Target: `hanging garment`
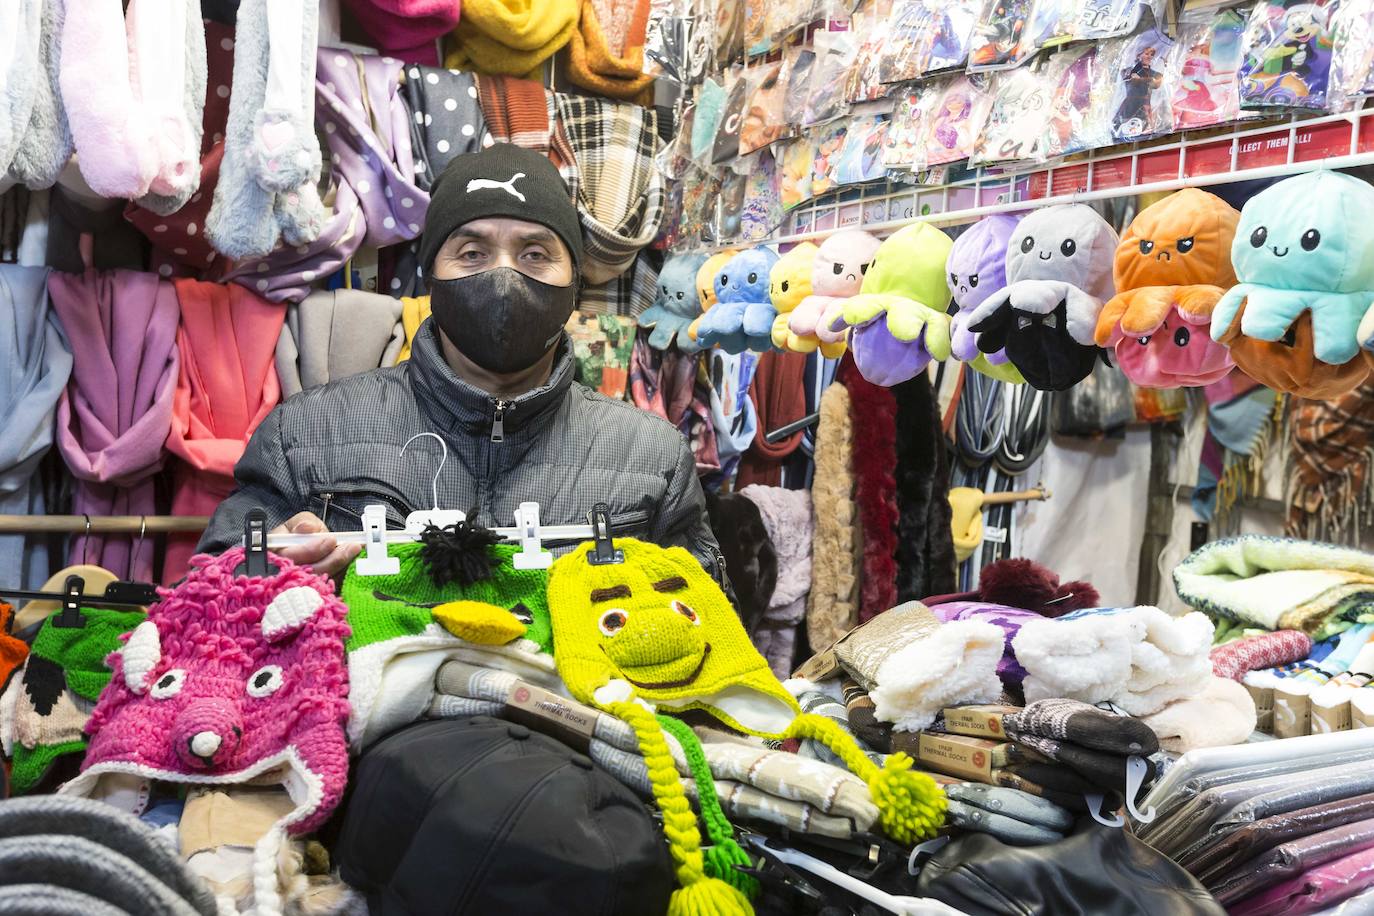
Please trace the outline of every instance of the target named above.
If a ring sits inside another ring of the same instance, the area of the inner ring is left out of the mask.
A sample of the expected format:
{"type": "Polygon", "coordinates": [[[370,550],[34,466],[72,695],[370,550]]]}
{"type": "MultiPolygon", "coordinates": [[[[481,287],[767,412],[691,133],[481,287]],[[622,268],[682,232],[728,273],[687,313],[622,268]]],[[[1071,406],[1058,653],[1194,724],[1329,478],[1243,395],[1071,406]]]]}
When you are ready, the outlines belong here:
{"type": "Polygon", "coordinates": [[[579,8],[575,0],[466,0],[461,21],[451,35],[444,66],[486,74],[518,76],[538,80],[542,63],[568,43],[577,24],[579,8]]]}
{"type": "MultiPolygon", "coordinates": [[[[51,187],[72,155],[73,143],[60,88],[60,50],[67,0],[42,0],[38,32],[38,54],[32,105],[27,126],[11,121],[21,134],[10,139],[17,144],[7,164],[9,178],[32,189],[51,187]]],[[[11,14],[24,8],[22,4],[9,4],[11,14]]],[[[0,149],[0,163],[5,163],[5,153],[0,149]]],[[[11,118],[18,114],[11,108],[11,118]]]]}
{"type": "Polygon", "coordinates": [[[813,523],[811,492],[803,489],[794,490],[768,486],[752,485],[743,487],[738,493],[756,505],[776,557],[777,574],[774,587],[761,621],[750,630],[751,640],[768,662],[771,669],[780,679],[789,677],[795,666],[796,631],[805,616],[806,600],[811,588],[813,523]]]}
{"type": "Polygon", "coordinates": [[[402,330],[404,340],[401,348],[396,357],[396,364],[409,360],[415,338],[422,324],[430,315],[430,296],[421,297],[404,297],[400,300],[402,308],[401,315],[402,330]]]}
{"type": "Polygon", "coordinates": [[[1288,486],[1290,502],[1285,529],[1288,536],[1358,543],[1361,527],[1374,516],[1374,477],[1371,473],[1370,437],[1374,430],[1374,381],[1365,381],[1348,393],[1328,401],[1298,399],[1294,403],[1291,418],[1291,453],[1288,486]]]}
{"type": "Polygon", "coordinates": [[[778,571],[777,556],[758,507],[750,500],[737,493],[718,494],[707,491],[706,504],[711,527],[724,557],[728,579],[735,593],[734,606],[746,632],[753,632],[770,603],[775,587],[778,571]]]}
{"type": "Polygon", "coordinates": [[[782,485],[783,461],[800,446],[802,435],[800,430],[775,443],[765,441],[766,433],[801,419],[804,415],[803,381],[806,365],[805,354],[770,351],[758,356],[758,367],[750,388],[750,397],[757,411],[759,432],[741,461],[737,481],[737,488],[754,484],[775,487],[782,485]]]}
{"type": "Polygon", "coordinates": [[[634,105],[556,93],[558,124],[571,145],[578,173],[577,200],[585,247],[582,271],[588,283],[601,284],[623,274],[633,263],[638,252],[656,238],[664,210],[664,182],[655,162],[660,147],[655,110],[634,105]]]}
{"type": "Polygon", "coordinates": [[[895,482],[898,512],[896,554],[896,596],[898,601],[918,600],[926,595],[952,590],[955,586],[956,562],[954,551],[946,444],[941,427],[938,408],[928,374],[922,373],[891,388],[896,404],[896,457],[895,482]]]}
{"type": "Polygon", "coordinates": [[[629,270],[619,276],[601,284],[585,285],[578,291],[578,309],[585,312],[626,316],[639,316],[651,306],[658,293],[658,279],[663,253],[646,247],[639,252],[629,270]]]}
{"type": "Polygon", "coordinates": [[[757,416],[754,404],[748,395],[757,366],[758,357],[751,353],[731,355],[715,349],[707,351],[707,367],[711,385],[711,409],[720,461],[722,478],[727,479],[733,475],[743,455],[751,445],[757,432],[757,416]]]}
{"type": "Polygon", "coordinates": [[[849,391],[853,407],[853,463],[855,482],[855,500],[863,530],[861,588],[858,622],[864,622],[896,604],[896,558],[898,514],[895,477],[896,455],[896,402],[891,390],[870,383],[863,377],[850,357],[841,364],[838,379],[849,391]]]}
{"type": "MultiPolygon", "coordinates": [[[[74,352],[72,379],[57,405],[57,445],[75,480],[72,501],[73,513],[95,515],[151,515],[159,513],[154,476],[162,469],[179,367],[177,344],[179,306],[175,287],[152,274],[131,271],[89,272],[82,274],[52,273],[48,283],[54,311],[66,330],[74,352]]],[[[145,539],[94,536],[74,539],[69,553],[70,563],[90,562],[110,570],[118,577],[150,581],[153,575],[154,543],[145,539]]]]}
{"type": "Polygon", "coordinates": [[[691,444],[698,475],[720,470],[720,463],[709,400],[705,387],[697,381],[701,360],[698,353],[687,354],[679,350],[660,351],[649,345],[647,332],[638,333],[631,356],[630,379],[630,400],[639,408],[664,417],[686,436],[691,444]]]}
{"type": "MultiPolygon", "coordinates": [[[[0,514],[43,515],[45,508],[42,490],[35,476],[40,462],[52,444],[55,408],[72,370],[72,357],[66,335],[57,319],[50,312],[46,285],[48,269],[0,264],[0,431],[0,514]]],[[[48,576],[47,548],[39,541],[27,542],[24,536],[0,536],[0,572],[23,587],[38,587],[48,576]]]]}
{"type": "Polygon", "coordinates": [[[653,74],[644,72],[644,50],[650,7],[648,0],[582,0],[578,27],[572,32],[567,63],[567,78],[575,85],[604,96],[646,106],[652,105],[653,74]]]}
{"type": "MultiPolygon", "coordinates": [[[[412,145],[415,158],[415,183],[427,193],[452,158],[463,153],[474,152],[493,143],[480,105],[476,79],[473,74],[434,67],[411,66],[406,69],[404,93],[413,117],[411,127],[412,145]]],[[[354,0],[355,4],[371,0],[354,0]]]]}
{"type": "Polygon", "coordinates": [[[276,350],[275,364],[283,399],[307,388],[325,384],[333,380],[394,364],[404,342],[402,327],[402,302],[391,297],[355,290],[314,291],[299,303],[289,306],[276,350]]]}
{"type": "Polygon", "coordinates": [[[844,384],[831,384],[821,396],[815,450],[815,477],[812,489],[814,516],[812,587],[809,595],[806,619],[809,645],[817,651],[830,646],[858,623],[859,578],[863,546],[863,534],[854,500],[853,413],[851,395],[844,384]]]}
{"type": "MultiPolygon", "coordinates": [[[[234,488],[233,469],[255,429],[280,400],[280,386],[273,359],[286,313],[236,284],[221,285],[177,278],[174,282],[181,309],[181,322],[176,336],[181,362],[174,402],[171,433],[167,441],[168,451],[181,460],[174,464],[172,513],[176,515],[210,515],[234,488]]],[[[164,582],[175,582],[184,575],[196,542],[195,535],[170,537],[164,567],[164,582]]]]}
{"type": "Polygon", "coordinates": [[[479,74],[477,78],[481,108],[487,120],[488,129],[494,139],[544,153],[553,161],[568,184],[570,196],[576,201],[576,160],[566,135],[557,125],[557,105],[554,94],[537,81],[503,76],[487,76],[479,74]]]}
{"type": "Polygon", "coordinates": [[[439,64],[438,41],[459,23],[462,5],[461,0],[349,0],[348,5],[374,47],[383,55],[396,57],[407,63],[434,65],[439,64]]]}
{"type": "Polygon", "coordinates": [[[44,76],[40,68],[40,29],[42,22],[42,0],[11,0],[0,12],[0,34],[5,38],[0,44],[0,168],[8,169],[22,140],[32,115],[38,84],[44,76]]]}
{"type": "Polygon", "coordinates": [[[49,193],[49,213],[45,263],[57,271],[80,274],[89,266],[102,271],[120,269],[141,270],[147,261],[148,245],[142,235],[124,220],[124,202],[79,196],[58,184],[49,193]]]}

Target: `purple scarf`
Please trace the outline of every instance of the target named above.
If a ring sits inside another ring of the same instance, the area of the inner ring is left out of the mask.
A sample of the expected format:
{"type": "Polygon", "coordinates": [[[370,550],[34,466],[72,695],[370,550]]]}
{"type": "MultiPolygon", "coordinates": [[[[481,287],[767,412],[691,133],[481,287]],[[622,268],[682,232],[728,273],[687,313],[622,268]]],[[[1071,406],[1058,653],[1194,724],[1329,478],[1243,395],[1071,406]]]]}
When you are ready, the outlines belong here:
{"type": "Polygon", "coordinates": [[[1005,687],[1019,689],[1027,673],[1018,662],[1012,649],[1012,641],[1024,624],[1030,621],[1045,619],[1040,615],[1027,611],[1002,605],[971,601],[956,601],[929,607],[933,614],[943,623],[959,620],[976,620],[993,624],[1001,628],[1005,635],[1005,649],[1002,659],[998,662],[997,673],[1005,687]]]}
{"type": "Polygon", "coordinates": [[[317,54],[315,123],[324,133],[331,168],[328,187],[322,192],[325,205],[333,208],[318,239],[309,245],[280,247],[265,258],[240,264],[224,278],[248,287],[267,300],[275,302],[301,301],[311,290],[312,283],[337,271],[364,245],[381,248],[416,238],[421,232],[430,196],[414,183],[416,168],[408,121],[410,113],[401,94],[399,77],[402,66],[398,60],[322,47],[317,54]]]}
{"type": "MultiPolygon", "coordinates": [[[[74,354],[72,377],[57,406],[56,445],[75,479],[73,512],[93,515],[156,515],[154,475],[162,469],[165,443],[169,433],[179,364],[176,335],[180,311],[174,286],[153,274],[124,270],[101,272],[89,269],[83,274],[52,273],[48,282],[52,306],[68,334],[74,354]]],[[[136,536],[74,538],[70,553],[70,563],[91,562],[119,576],[151,581],[154,543],[136,536]]]]}

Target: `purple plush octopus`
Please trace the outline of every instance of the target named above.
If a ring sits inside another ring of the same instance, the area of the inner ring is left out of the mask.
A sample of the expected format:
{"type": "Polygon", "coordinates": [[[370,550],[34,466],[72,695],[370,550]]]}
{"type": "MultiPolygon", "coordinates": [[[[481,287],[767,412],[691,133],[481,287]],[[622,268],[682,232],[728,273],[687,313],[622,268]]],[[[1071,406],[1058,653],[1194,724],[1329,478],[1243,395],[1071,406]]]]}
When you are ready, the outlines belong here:
{"type": "Polygon", "coordinates": [[[973,225],[954,241],[946,266],[948,286],[959,311],[951,319],[951,352],[956,359],[968,363],[977,371],[1000,380],[1017,384],[1025,382],[1020,372],[1009,362],[1004,350],[982,355],[978,349],[975,334],[968,328],[968,319],[974,309],[992,294],[1006,287],[1005,264],[1006,249],[1014,229],[1021,220],[1021,215],[999,214],[986,217],[973,225]]]}

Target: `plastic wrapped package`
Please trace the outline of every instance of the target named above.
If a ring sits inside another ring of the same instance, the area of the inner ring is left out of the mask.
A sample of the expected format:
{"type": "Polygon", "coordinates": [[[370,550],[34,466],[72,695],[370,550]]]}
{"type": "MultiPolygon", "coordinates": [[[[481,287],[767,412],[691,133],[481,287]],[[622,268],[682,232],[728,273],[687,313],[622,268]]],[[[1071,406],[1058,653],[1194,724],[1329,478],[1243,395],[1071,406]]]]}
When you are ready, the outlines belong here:
{"type": "Polygon", "coordinates": [[[978,138],[970,163],[976,165],[998,162],[1031,162],[1041,158],[1045,123],[1057,82],[1056,70],[1064,67],[1058,61],[1059,55],[1042,68],[1026,67],[997,75],[995,99],[985,125],[978,138]]]}
{"type": "Polygon", "coordinates": [[[1231,905],[1227,910],[1232,916],[1293,916],[1310,913],[1353,896],[1374,886],[1374,848],[1368,848],[1342,858],[1314,867],[1294,878],[1231,905]]]}
{"type": "Polygon", "coordinates": [[[1080,12],[1080,0],[1035,0],[1020,42],[1031,53],[1044,48],[1057,46],[1073,39],[1077,30],[1080,12]]]}
{"type": "Polygon", "coordinates": [[[1119,40],[1080,45],[1055,56],[1062,59],[1062,69],[1058,71],[1051,97],[1041,154],[1046,158],[1058,157],[1110,143],[1110,122],[1108,114],[1113,92],[1113,82],[1109,77],[1115,73],[1123,45],[1119,40]]]}
{"type": "Polygon", "coordinates": [[[710,162],[726,99],[725,88],[708,77],[698,88],[691,128],[691,159],[700,166],[710,162]]]}
{"type": "Polygon", "coordinates": [[[1159,0],[1086,0],[1082,7],[1074,33],[1075,39],[1098,40],[1129,35],[1135,31],[1147,11],[1153,16],[1153,21],[1157,23],[1163,21],[1165,4],[1159,0]]]}
{"type": "Polygon", "coordinates": [[[883,164],[888,167],[915,167],[922,158],[921,141],[925,127],[925,122],[939,98],[939,93],[927,85],[917,85],[903,92],[896,102],[883,153],[883,164]]]}
{"type": "Polygon", "coordinates": [[[1232,832],[1187,865],[1188,869],[1205,884],[1214,884],[1228,874],[1281,845],[1338,827],[1374,818],[1374,794],[1366,794],[1259,820],[1232,832]]]}
{"type": "Polygon", "coordinates": [[[743,57],[744,47],[745,8],[744,0],[716,0],[713,7],[714,15],[714,28],[713,32],[715,55],[714,71],[721,70],[743,57]]]}
{"type": "Polygon", "coordinates": [[[744,117],[744,109],[749,96],[750,83],[741,72],[732,74],[731,81],[727,83],[725,97],[711,154],[711,163],[717,166],[732,166],[740,154],[740,133],[744,117]]]}
{"type": "Polygon", "coordinates": [[[1170,54],[1169,68],[1174,85],[1171,103],[1174,130],[1212,126],[1241,118],[1238,77],[1242,54],[1241,42],[1245,21],[1233,10],[1226,10],[1203,21],[1185,22],[1181,24],[1177,40],[1170,54]]]}
{"type": "Polygon", "coordinates": [[[1343,3],[1335,14],[1332,27],[1334,48],[1330,79],[1333,108],[1344,110],[1356,106],[1361,98],[1374,92],[1374,4],[1362,3],[1343,3]]]}
{"type": "Polygon", "coordinates": [[[784,75],[779,78],[785,83],[783,112],[784,120],[789,126],[801,125],[804,121],[806,105],[809,99],[811,80],[816,58],[815,54],[811,49],[798,47],[789,50],[784,56],[784,75]]]}
{"type": "Polygon", "coordinates": [[[852,119],[847,128],[844,144],[840,152],[836,172],[836,183],[840,185],[856,184],[883,179],[887,173],[882,161],[882,155],[889,129],[889,117],[876,115],[852,119]]]}
{"type": "Polygon", "coordinates": [[[1008,68],[1017,66],[1032,54],[1033,50],[1024,46],[1021,41],[1034,0],[985,0],[982,11],[973,29],[968,65],[970,72],[1008,68]]]}
{"type": "Polygon", "coordinates": [[[968,62],[982,5],[982,0],[927,0],[933,7],[933,29],[926,69],[926,73],[938,73],[946,70],[963,69],[968,62]]]}
{"type": "Polygon", "coordinates": [[[784,210],[790,209],[813,198],[813,172],[816,150],[814,138],[808,134],[804,134],[782,147],[781,170],[781,197],[784,210]]]}
{"type": "Polygon", "coordinates": [[[732,170],[727,170],[723,177],[717,202],[715,239],[723,243],[729,243],[740,239],[747,180],[746,176],[739,174],[732,170]]]}
{"type": "Polygon", "coordinates": [[[986,74],[960,75],[951,78],[945,86],[926,126],[922,141],[926,156],[923,166],[941,165],[966,159],[972,152],[994,101],[992,78],[986,74]]]}
{"type": "Polygon", "coordinates": [[[765,148],[754,157],[754,165],[745,180],[744,202],[739,235],[743,241],[754,242],[763,240],[781,224],[784,214],[781,198],[781,178],[778,165],[771,150],[765,148]]]}
{"type": "Polygon", "coordinates": [[[1209,889],[1224,906],[1235,903],[1297,876],[1310,869],[1374,847],[1374,818],[1331,827],[1314,834],[1285,842],[1219,876],[1208,884],[1209,889]]]}
{"type": "Polygon", "coordinates": [[[884,46],[879,68],[880,79],[884,84],[910,81],[922,77],[926,71],[936,23],[933,8],[924,0],[895,0],[887,26],[888,36],[884,46]]]}
{"type": "Polygon", "coordinates": [[[809,85],[810,89],[802,124],[809,127],[835,120],[848,112],[847,81],[857,53],[856,37],[848,31],[823,31],[816,32],[814,44],[816,58],[809,85]]]}
{"type": "MultiPolygon", "coordinates": [[[[768,27],[768,0],[743,0],[744,14],[744,23],[743,40],[746,56],[754,56],[766,53],[770,47],[770,39],[768,27]]],[[[785,0],[773,0],[774,4],[785,3],[785,0]]]]}
{"type": "Polygon", "coordinates": [[[1259,0],[1251,11],[1243,37],[1244,57],[1239,72],[1241,107],[1246,108],[1274,107],[1323,110],[1327,104],[1332,51],[1331,20],[1340,0],[1259,0]]]}
{"type": "Polygon", "coordinates": [[[786,85],[782,78],[785,70],[784,63],[780,61],[745,72],[749,82],[743,124],[740,130],[739,145],[739,155],[747,155],[788,136],[791,130],[784,116],[786,85]]]}
{"type": "Polygon", "coordinates": [[[1170,132],[1173,122],[1170,106],[1172,88],[1167,83],[1167,61],[1173,42],[1157,29],[1150,29],[1127,40],[1118,63],[1111,108],[1111,136],[1114,141],[1130,141],[1143,139],[1170,132]]]}
{"type": "Polygon", "coordinates": [[[846,98],[851,104],[887,98],[895,88],[881,81],[881,66],[889,33],[887,25],[892,12],[893,0],[865,0],[851,19],[851,30],[861,37],[853,66],[849,74],[846,98]]]}
{"type": "Polygon", "coordinates": [[[838,171],[840,154],[843,149],[848,130],[848,122],[839,122],[818,130],[811,176],[811,188],[813,196],[819,196],[835,188],[838,184],[838,171]]]}

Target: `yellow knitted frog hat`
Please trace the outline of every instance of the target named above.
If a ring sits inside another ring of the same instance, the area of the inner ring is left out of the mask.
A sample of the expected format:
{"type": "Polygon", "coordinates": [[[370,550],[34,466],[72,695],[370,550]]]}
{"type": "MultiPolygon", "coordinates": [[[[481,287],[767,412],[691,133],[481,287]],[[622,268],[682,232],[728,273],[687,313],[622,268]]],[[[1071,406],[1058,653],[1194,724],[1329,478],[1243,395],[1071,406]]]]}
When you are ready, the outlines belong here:
{"type": "Polygon", "coordinates": [[[665,713],[699,708],[742,732],[769,739],[810,738],[823,742],[869,785],[885,833],[905,844],[933,835],[943,821],[945,798],[930,776],[913,771],[907,754],[893,754],[881,770],[866,757],[848,734],[828,719],[803,713],[754,647],[726,596],[690,553],[679,547],[666,548],[629,539],[618,539],[615,545],[624,552],[625,563],[599,566],[587,563],[588,543],[557,561],[550,572],[548,599],[553,629],[555,662],[570,692],[578,699],[605,708],[637,698],[665,713]]]}

